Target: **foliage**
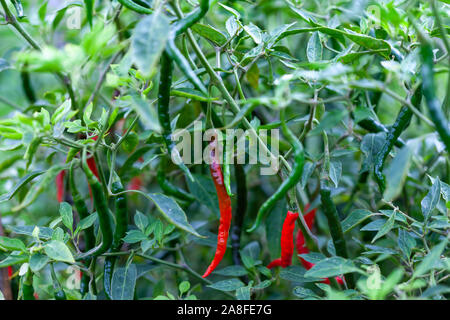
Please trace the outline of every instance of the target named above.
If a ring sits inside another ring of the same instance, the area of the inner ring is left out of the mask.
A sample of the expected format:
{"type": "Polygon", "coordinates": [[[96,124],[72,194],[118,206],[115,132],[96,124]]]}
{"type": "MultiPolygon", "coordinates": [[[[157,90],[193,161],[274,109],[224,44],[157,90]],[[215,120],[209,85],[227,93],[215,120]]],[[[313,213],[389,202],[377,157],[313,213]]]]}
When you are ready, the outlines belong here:
{"type": "Polygon", "coordinates": [[[13,267],[12,286],[15,298],[22,298],[24,289],[31,284],[38,299],[54,299],[57,282],[61,284],[67,299],[106,299],[103,284],[103,266],[106,256],[117,256],[111,280],[112,299],[444,299],[450,294],[449,269],[450,161],[444,135],[450,113],[449,8],[448,1],[358,0],[289,1],[285,0],[210,1],[207,15],[184,31],[181,24],[202,11],[207,1],[135,1],[143,13],[134,12],[124,1],[23,1],[23,18],[18,1],[0,0],[0,120],[0,210],[5,234],[0,237],[0,268],[13,267]],[[283,130],[279,141],[281,170],[274,176],[260,175],[261,164],[245,164],[245,209],[238,213],[242,179],[236,166],[223,164],[226,187],[231,195],[237,244],[230,245],[219,267],[206,279],[201,277],[216,248],[219,206],[207,163],[180,167],[167,160],[171,149],[166,143],[167,131],[186,128],[193,134],[193,121],[202,121],[202,128],[243,128],[255,133],[265,129],[282,129],[284,121],[304,148],[305,162],[294,188],[268,210],[261,227],[250,233],[245,230],[254,224],[258,210],[286,179],[294,166],[293,138],[283,130]],[[104,195],[113,214],[116,196],[110,187],[117,178],[125,185],[129,219],[122,250],[107,253],[86,262],[84,233],[93,226],[99,244],[102,240],[97,214],[81,164],[85,160],[82,153],[95,160],[104,195]],[[295,256],[292,266],[278,270],[264,267],[279,255],[282,223],[288,210],[300,212],[308,204],[317,209],[317,224],[311,231],[299,222],[311,252],[301,257],[315,266],[307,271],[295,256]],[[165,53],[175,62],[171,90],[169,127],[158,116],[160,58],[165,53]],[[68,171],[71,164],[75,167],[75,182],[91,214],[82,220],[72,205],[71,191],[66,180],[64,202],[56,201],[55,179],[62,170],[68,171]],[[383,164],[386,187],[380,191],[374,173],[379,154],[402,107],[407,107],[414,114],[399,138],[391,141],[383,164]],[[443,115],[438,132],[434,114],[429,115],[429,95],[438,100],[443,115]],[[432,73],[420,73],[426,61],[422,47],[432,45],[432,73]],[[410,99],[423,84],[435,89],[416,104],[410,99]],[[322,283],[322,279],[345,275],[345,285],[322,283]],[[79,292],[81,273],[90,280],[87,295],[79,292]],[[348,257],[342,257],[336,241],[343,234],[348,257]],[[325,187],[332,195],[323,203],[325,187]],[[331,216],[338,224],[328,225],[331,216]]]}

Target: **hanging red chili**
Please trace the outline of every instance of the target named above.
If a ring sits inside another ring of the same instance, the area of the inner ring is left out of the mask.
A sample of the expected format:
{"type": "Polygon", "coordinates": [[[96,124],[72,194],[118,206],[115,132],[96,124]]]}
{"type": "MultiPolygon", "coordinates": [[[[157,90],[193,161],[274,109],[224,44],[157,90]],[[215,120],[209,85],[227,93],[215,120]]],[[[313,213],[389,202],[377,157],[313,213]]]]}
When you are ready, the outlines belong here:
{"type": "Polygon", "coordinates": [[[57,197],[57,201],[60,203],[64,201],[65,193],[65,186],[64,182],[65,174],[65,170],[63,170],[57,175],[56,179],[57,197]]]}
{"type": "MultiPolygon", "coordinates": [[[[297,255],[304,254],[308,254],[309,250],[306,245],[304,236],[300,228],[297,233],[296,239],[297,255]]],[[[309,211],[310,206],[311,205],[307,204],[304,209],[305,213],[304,218],[305,222],[309,229],[311,229],[314,223],[317,209],[312,209],[314,210],[309,211]]],[[[310,262],[299,256],[298,257],[300,261],[306,270],[311,269],[315,264],[310,262]]],[[[339,277],[335,277],[335,279],[339,284],[343,284],[343,278],[339,277]]],[[[330,284],[328,277],[321,282],[326,284],[330,284]]]]}
{"type": "Polygon", "coordinates": [[[292,258],[294,250],[293,235],[295,227],[295,222],[299,215],[298,213],[294,213],[289,210],[283,224],[281,236],[281,258],[273,260],[270,264],[266,267],[270,269],[276,266],[280,266],[284,268],[292,264],[292,258]]]}
{"type": "Polygon", "coordinates": [[[9,279],[11,279],[13,275],[13,270],[11,266],[9,266],[8,269],[8,275],[9,279]]]}
{"type": "Polygon", "coordinates": [[[217,246],[214,258],[213,260],[202,277],[205,278],[216,268],[224,256],[227,246],[227,241],[232,218],[231,200],[226,190],[222,172],[219,162],[219,158],[216,153],[217,149],[217,143],[215,137],[210,143],[211,150],[210,154],[211,158],[210,170],[214,183],[219,202],[220,214],[220,222],[218,236],[217,246]]]}

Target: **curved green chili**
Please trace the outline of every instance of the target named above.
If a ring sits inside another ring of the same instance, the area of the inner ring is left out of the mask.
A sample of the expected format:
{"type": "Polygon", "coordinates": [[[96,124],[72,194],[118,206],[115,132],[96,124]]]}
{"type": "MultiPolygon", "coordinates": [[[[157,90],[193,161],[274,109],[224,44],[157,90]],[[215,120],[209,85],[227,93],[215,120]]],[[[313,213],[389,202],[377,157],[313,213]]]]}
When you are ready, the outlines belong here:
{"type": "Polygon", "coordinates": [[[166,178],[166,174],[165,170],[166,166],[166,163],[164,159],[161,159],[160,165],[157,172],[157,180],[160,187],[164,192],[165,194],[173,196],[181,200],[191,202],[195,201],[195,197],[184,190],[176,186],[169,182],[166,178]]]}
{"type": "Polygon", "coordinates": [[[165,144],[169,152],[169,156],[173,156],[174,153],[177,154],[180,162],[178,165],[182,171],[186,174],[191,181],[194,180],[189,170],[183,162],[182,162],[177,149],[176,150],[175,143],[171,140],[172,135],[172,131],[169,111],[170,97],[170,91],[172,82],[173,64],[169,56],[164,52],[161,57],[161,65],[159,86],[158,99],[158,115],[160,124],[163,130],[163,136],[165,144]]]}
{"type": "MultiPolygon", "coordinates": [[[[377,154],[374,163],[374,174],[379,187],[381,192],[383,193],[385,189],[385,178],[382,172],[384,165],[385,161],[401,133],[408,127],[412,118],[413,114],[410,108],[404,105],[400,110],[396,119],[394,123],[390,129],[387,135],[386,140],[380,150],[377,154]]],[[[422,93],[420,86],[414,94],[411,101],[413,105],[417,107],[421,103],[422,93]]]]}
{"type": "Polygon", "coordinates": [[[66,294],[65,293],[60,283],[57,278],[54,268],[53,264],[51,264],[51,272],[53,287],[55,300],[67,300],[66,294]]]}
{"type": "Polygon", "coordinates": [[[282,131],[286,138],[292,145],[294,153],[294,164],[291,172],[286,180],[284,180],[275,193],[267,200],[263,204],[260,208],[257,215],[256,220],[254,224],[247,232],[251,232],[257,229],[266,213],[275,205],[275,203],[284,197],[288,191],[290,189],[296,185],[300,179],[302,174],[305,159],[304,150],[302,144],[287,126],[285,122],[284,115],[284,110],[280,110],[281,117],[282,131]]]}
{"type": "MultiPolygon", "coordinates": [[[[111,186],[111,191],[115,194],[119,194],[115,198],[115,203],[116,225],[112,244],[111,248],[111,252],[115,252],[119,251],[124,241],[122,240],[126,233],[128,228],[128,205],[126,195],[125,193],[120,194],[119,193],[123,192],[124,188],[121,182],[119,177],[115,173],[114,179],[111,186]]],[[[115,256],[110,256],[105,259],[104,268],[104,288],[107,298],[112,299],[111,286],[112,274],[113,276],[115,262],[117,257],[115,256]]]]}
{"type": "MultiPolygon", "coordinates": [[[[358,122],[358,125],[362,127],[364,129],[372,133],[375,133],[384,132],[388,133],[389,131],[384,125],[371,118],[367,118],[358,122]]],[[[395,141],[395,145],[400,148],[404,146],[405,145],[404,141],[399,138],[395,141]]]]}
{"type": "Polygon", "coordinates": [[[141,5],[131,0],[118,0],[118,2],[127,8],[138,13],[145,14],[150,14],[154,11],[141,5]]]}
{"type": "Polygon", "coordinates": [[[113,233],[111,225],[109,216],[110,216],[109,210],[105,196],[103,192],[103,188],[101,184],[89,167],[86,160],[86,149],[83,149],[82,162],[82,167],[84,171],[91,189],[95,207],[98,215],[100,229],[102,234],[102,243],[98,246],[83,254],[79,256],[79,259],[90,257],[95,257],[104,253],[110,248],[113,241],[113,233]]]}
{"type": "MultiPolygon", "coordinates": [[[[429,42],[423,39],[421,48],[422,66],[421,70],[422,78],[422,88],[426,103],[432,120],[435,125],[436,129],[446,148],[450,153],[450,129],[449,124],[441,108],[440,103],[436,96],[436,92],[434,82],[434,59],[433,50],[429,42]]],[[[449,98],[447,94],[446,99],[449,98]]]]}
{"type": "MultiPolygon", "coordinates": [[[[71,190],[72,198],[75,208],[79,216],[80,220],[87,218],[89,216],[89,212],[83,198],[79,192],[76,186],[74,178],[74,162],[72,161],[69,171],[69,186],[71,190]]],[[[92,226],[83,230],[84,234],[85,247],[86,251],[88,251],[94,248],[96,239],[95,240],[94,227],[92,226]]],[[[83,273],[81,280],[80,287],[80,293],[84,296],[89,290],[89,284],[90,278],[87,274],[83,273]]],[[[85,264],[87,268],[89,266],[89,260],[87,260],[85,264]]]]}
{"type": "Polygon", "coordinates": [[[25,95],[30,103],[34,103],[36,102],[36,98],[33,87],[32,86],[30,78],[30,73],[26,71],[22,71],[21,73],[22,87],[25,94],[25,95]]]}
{"type": "MultiPolygon", "coordinates": [[[[327,218],[329,228],[333,243],[336,251],[336,255],[348,259],[349,255],[347,250],[346,241],[344,237],[341,223],[338,214],[336,207],[331,198],[331,190],[324,181],[322,181],[320,190],[322,206],[324,212],[327,218]]],[[[349,286],[353,288],[353,278],[350,273],[347,279],[348,279],[349,286]]]]}

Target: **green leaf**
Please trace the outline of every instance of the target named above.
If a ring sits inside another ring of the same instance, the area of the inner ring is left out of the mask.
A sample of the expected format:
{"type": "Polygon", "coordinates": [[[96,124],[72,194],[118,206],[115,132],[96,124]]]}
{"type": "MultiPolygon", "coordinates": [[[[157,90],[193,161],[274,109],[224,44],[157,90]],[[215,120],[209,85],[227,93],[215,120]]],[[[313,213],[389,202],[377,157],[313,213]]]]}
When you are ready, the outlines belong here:
{"type": "Polygon", "coordinates": [[[314,32],[310,38],[308,42],[306,51],[307,57],[309,62],[314,62],[322,60],[322,57],[323,47],[320,39],[319,32],[314,32]]]}
{"type": "Polygon", "coordinates": [[[201,175],[193,174],[194,180],[186,179],[190,193],[192,193],[198,202],[199,202],[207,207],[219,217],[219,212],[217,194],[216,195],[214,184],[211,178],[207,178],[201,175]]]}
{"type": "Polygon", "coordinates": [[[281,253],[281,232],[286,212],[287,205],[284,199],[276,203],[272,210],[268,214],[265,226],[267,238],[267,244],[270,254],[271,258],[276,258],[280,257],[281,253]]]}
{"type": "Polygon", "coordinates": [[[145,196],[153,201],[156,206],[169,223],[171,223],[181,229],[195,236],[199,237],[203,237],[195,231],[195,229],[190,225],[188,221],[185,213],[177,203],[173,199],[162,194],[157,193],[153,194],[150,193],[145,196]]]}
{"type": "Polygon", "coordinates": [[[203,37],[209,40],[218,46],[222,46],[226,43],[227,39],[227,37],[219,30],[211,26],[198,23],[191,27],[193,31],[203,37]]]}
{"type": "Polygon", "coordinates": [[[136,213],[134,217],[134,220],[137,227],[143,232],[145,232],[145,230],[147,227],[149,223],[149,221],[148,217],[139,211],[136,211],[136,213]]]}
{"type": "Polygon", "coordinates": [[[262,33],[260,29],[255,25],[253,23],[249,23],[249,25],[244,26],[244,31],[252,38],[254,42],[258,45],[262,42],[262,33]]]}
{"type": "Polygon", "coordinates": [[[351,230],[359,224],[363,222],[370,217],[374,215],[374,213],[364,209],[359,209],[352,211],[342,222],[342,228],[344,233],[345,233],[351,230]]]}
{"type": "Polygon", "coordinates": [[[386,181],[387,187],[385,191],[383,196],[386,201],[392,201],[400,194],[406,179],[409,170],[411,159],[411,153],[409,148],[405,145],[398,153],[392,161],[386,171],[386,181]]]}
{"type": "Polygon", "coordinates": [[[245,286],[245,284],[241,281],[239,279],[233,278],[234,279],[230,279],[217,282],[210,285],[208,285],[208,287],[225,292],[234,291],[245,286]]]}
{"type": "Polygon", "coordinates": [[[93,13],[94,9],[94,1],[96,0],[84,0],[84,1],[86,8],[87,19],[89,23],[89,24],[92,28],[93,13]]]}
{"type": "Polygon", "coordinates": [[[137,276],[137,270],[135,264],[130,264],[132,265],[122,268],[117,268],[114,272],[112,279],[111,286],[112,300],[134,300],[134,294],[137,276]]]}
{"type": "Polygon", "coordinates": [[[170,22],[168,18],[164,14],[159,11],[157,11],[152,14],[142,18],[134,29],[131,44],[131,50],[133,61],[135,62],[139,69],[145,77],[150,77],[159,58],[164,50],[169,36],[170,22]]]}
{"type": "Polygon", "coordinates": [[[309,270],[305,273],[305,277],[310,278],[310,277],[321,278],[326,278],[333,277],[348,273],[354,272],[358,272],[359,270],[353,263],[352,261],[339,257],[332,257],[323,260],[319,262],[309,270]]]}
{"type": "Polygon", "coordinates": [[[386,223],[383,224],[380,229],[372,240],[371,243],[373,243],[378,239],[382,237],[388,233],[394,226],[396,214],[395,210],[393,213],[386,222],[386,223]]]}
{"type": "Polygon", "coordinates": [[[138,230],[129,230],[123,240],[126,243],[136,243],[148,239],[147,237],[142,231],[138,230]]]}
{"type": "Polygon", "coordinates": [[[398,246],[404,255],[407,260],[409,260],[410,256],[411,256],[412,250],[416,245],[416,241],[415,240],[411,235],[410,233],[402,229],[399,229],[398,242],[397,240],[398,246]]]}
{"type": "Polygon", "coordinates": [[[225,276],[229,276],[238,277],[243,276],[248,274],[247,270],[242,266],[236,265],[232,266],[230,266],[220,269],[214,271],[214,274],[225,276]]]}
{"type": "Polygon", "coordinates": [[[72,207],[69,203],[65,202],[61,202],[59,211],[62,219],[63,224],[70,230],[73,231],[73,216],[72,207]]]}
{"type": "Polygon", "coordinates": [[[190,283],[188,281],[184,281],[179,284],[179,288],[180,294],[183,294],[189,291],[190,287],[190,283]]]}
{"type": "Polygon", "coordinates": [[[50,240],[49,242],[45,244],[44,249],[45,252],[48,257],[56,261],[68,262],[69,263],[74,263],[75,261],[72,254],[70,250],[65,244],[64,242],[56,240],[50,240]]]}
{"type": "Polygon", "coordinates": [[[131,96],[131,107],[139,114],[141,123],[143,124],[144,128],[148,130],[152,130],[159,133],[161,132],[161,127],[159,123],[157,112],[153,104],[146,101],[142,98],[136,93],[132,93],[131,96]]]}
{"type": "Polygon", "coordinates": [[[423,275],[429,271],[435,268],[439,260],[442,253],[446,247],[447,245],[447,239],[446,239],[433,248],[432,248],[430,253],[425,256],[425,257],[415,269],[413,274],[413,278],[416,278],[423,275]]]}
{"type": "Polygon", "coordinates": [[[439,201],[440,197],[441,190],[441,186],[439,178],[435,179],[429,191],[426,196],[422,199],[421,204],[422,213],[426,219],[424,220],[428,220],[431,213],[436,207],[439,201]]]}
{"type": "Polygon", "coordinates": [[[241,287],[236,290],[236,296],[237,300],[251,300],[251,292],[250,287],[246,286],[247,287],[241,287]]]}
{"type": "Polygon", "coordinates": [[[26,247],[24,243],[19,239],[10,238],[2,236],[0,236],[0,248],[2,248],[8,251],[16,251],[16,250],[24,252],[26,251],[26,247]]]}
{"type": "Polygon", "coordinates": [[[0,261],[0,268],[5,268],[14,265],[18,264],[22,264],[28,261],[29,260],[29,256],[24,254],[25,255],[23,255],[12,254],[7,257],[4,260],[0,261]]]}
{"type": "Polygon", "coordinates": [[[342,173],[342,163],[339,161],[331,161],[330,164],[329,172],[329,176],[337,189],[339,181],[342,173]]]}
{"type": "Polygon", "coordinates": [[[41,270],[46,266],[49,261],[50,260],[48,256],[39,253],[35,253],[37,254],[32,255],[29,261],[29,265],[32,271],[35,273],[39,272],[41,270]]]}

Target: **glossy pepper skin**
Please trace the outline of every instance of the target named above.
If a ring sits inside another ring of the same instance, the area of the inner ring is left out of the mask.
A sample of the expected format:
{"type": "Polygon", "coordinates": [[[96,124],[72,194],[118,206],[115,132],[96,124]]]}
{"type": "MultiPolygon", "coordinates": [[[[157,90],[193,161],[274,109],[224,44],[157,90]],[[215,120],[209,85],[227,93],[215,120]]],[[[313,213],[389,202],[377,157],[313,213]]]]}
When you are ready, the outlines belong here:
{"type": "Polygon", "coordinates": [[[281,236],[281,258],[273,260],[270,264],[266,267],[270,269],[276,266],[280,266],[284,268],[289,266],[292,264],[292,260],[294,249],[293,235],[295,227],[295,222],[299,216],[299,214],[288,211],[285,219],[283,224],[281,236]]]}
{"type": "MultiPolygon", "coordinates": [[[[435,125],[437,131],[448,152],[450,152],[450,127],[447,119],[441,108],[441,104],[439,100],[436,96],[436,90],[434,82],[434,60],[433,49],[429,41],[423,39],[422,42],[421,50],[420,50],[423,63],[422,64],[421,72],[422,78],[422,90],[431,119],[435,125]]],[[[445,99],[449,99],[447,95],[445,99]]]]}
{"type": "MultiPolygon", "coordinates": [[[[124,240],[122,240],[126,233],[128,226],[128,202],[125,194],[121,194],[115,197],[115,203],[116,225],[114,233],[113,242],[111,248],[111,252],[118,252],[121,248],[124,240]]],[[[107,298],[112,299],[111,284],[112,277],[117,256],[110,256],[105,259],[104,270],[104,288],[107,298]]],[[[119,177],[116,176],[115,180],[112,184],[111,188],[113,193],[117,194],[124,191],[124,189],[119,177]]]]}
{"type": "Polygon", "coordinates": [[[232,217],[232,213],[231,200],[225,188],[223,175],[219,163],[218,155],[216,154],[217,148],[217,144],[216,139],[213,139],[210,144],[211,152],[211,158],[210,171],[216,190],[219,202],[220,214],[220,221],[217,244],[215,255],[213,260],[202,277],[205,278],[213,272],[222,259],[226,251],[228,238],[232,217]]]}
{"type": "MultiPolygon", "coordinates": [[[[300,261],[306,270],[308,270],[315,266],[315,264],[310,262],[299,256],[299,255],[304,254],[308,254],[309,250],[306,245],[304,236],[301,230],[299,229],[296,236],[296,248],[298,257],[300,261]]],[[[311,229],[314,224],[315,218],[316,213],[317,209],[312,209],[314,210],[309,211],[310,206],[311,205],[307,204],[304,209],[305,212],[304,219],[309,229],[311,229]]],[[[338,276],[334,278],[339,284],[343,284],[343,278],[338,276]]],[[[322,283],[330,284],[329,278],[322,280],[322,283]]]]}
{"type": "Polygon", "coordinates": [[[252,227],[247,230],[247,232],[252,232],[257,229],[266,215],[269,210],[280,200],[285,196],[287,192],[297,184],[301,177],[303,170],[305,159],[305,155],[304,151],[303,146],[297,138],[287,126],[284,120],[284,111],[281,112],[282,122],[282,130],[287,139],[292,146],[294,153],[294,165],[292,166],[292,170],[286,180],[284,180],[277,190],[270,198],[266,200],[260,208],[257,214],[256,220],[252,227]]]}
{"type": "Polygon", "coordinates": [[[57,175],[56,179],[57,197],[58,204],[64,201],[65,193],[65,186],[64,182],[65,176],[65,170],[63,170],[57,175]]]}
{"type": "Polygon", "coordinates": [[[79,256],[79,259],[98,256],[106,252],[111,247],[113,240],[113,234],[112,227],[110,221],[109,215],[109,210],[102,186],[98,179],[95,175],[90,169],[86,160],[86,150],[84,150],[83,155],[82,166],[88,181],[88,183],[91,188],[95,207],[97,211],[99,220],[99,224],[102,235],[102,241],[101,245],[79,256]]]}
{"type": "MultiPolygon", "coordinates": [[[[380,192],[384,192],[385,188],[385,178],[382,172],[383,170],[385,161],[402,132],[408,127],[411,121],[413,114],[409,107],[403,106],[400,110],[396,119],[394,123],[387,134],[386,140],[385,142],[376,156],[375,161],[374,170],[374,174],[380,189],[380,192]]],[[[419,87],[414,94],[411,100],[411,102],[416,108],[419,107],[422,99],[422,91],[420,87],[419,87]]]]}

